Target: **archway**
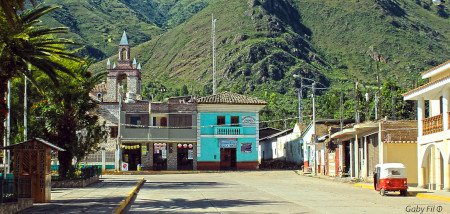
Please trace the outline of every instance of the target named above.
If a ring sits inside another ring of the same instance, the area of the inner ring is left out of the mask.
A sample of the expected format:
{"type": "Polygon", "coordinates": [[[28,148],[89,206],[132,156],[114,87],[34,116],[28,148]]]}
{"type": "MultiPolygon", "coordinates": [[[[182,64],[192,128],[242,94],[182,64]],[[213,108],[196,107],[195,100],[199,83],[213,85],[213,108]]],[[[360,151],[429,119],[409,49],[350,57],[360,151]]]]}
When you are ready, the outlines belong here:
{"type": "Polygon", "coordinates": [[[433,190],[442,190],[444,186],[444,161],[442,153],[439,148],[434,145],[435,144],[430,144],[426,149],[423,155],[422,160],[423,179],[424,179],[423,183],[425,184],[425,188],[433,190]]]}

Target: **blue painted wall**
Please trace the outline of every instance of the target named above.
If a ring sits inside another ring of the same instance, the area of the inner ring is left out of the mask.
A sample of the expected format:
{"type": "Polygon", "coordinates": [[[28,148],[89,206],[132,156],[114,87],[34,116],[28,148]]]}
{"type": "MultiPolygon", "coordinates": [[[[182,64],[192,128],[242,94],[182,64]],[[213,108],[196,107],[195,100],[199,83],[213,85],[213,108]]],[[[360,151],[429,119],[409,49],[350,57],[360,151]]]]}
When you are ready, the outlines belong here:
{"type": "MultiPolygon", "coordinates": [[[[239,122],[241,125],[243,117],[247,116],[251,116],[255,118],[256,118],[257,114],[255,113],[240,113],[236,112],[232,113],[233,112],[229,113],[200,113],[200,127],[201,125],[200,131],[201,135],[213,135],[214,133],[214,126],[217,125],[217,116],[225,116],[225,123],[227,124],[231,124],[231,117],[234,116],[239,116],[239,122]]],[[[255,126],[250,126],[248,127],[243,127],[243,134],[246,135],[252,135],[256,134],[256,130],[257,130],[255,126]]]]}
{"type": "Polygon", "coordinates": [[[252,161],[250,162],[258,161],[258,150],[257,141],[255,137],[250,138],[243,135],[256,135],[258,126],[257,124],[250,126],[242,126],[242,121],[243,117],[248,116],[254,117],[256,119],[258,113],[254,113],[224,112],[200,112],[200,135],[210,135],[209,137],[200,137],[201,149],[201,154],[199,158],[198,156],[198,161],[216,162],[220,162],[220,155],[219,138],[213,137],[214,133],[214,128],[217,124],[217,116],[225,116],[225,124],[231,124],[231,116],[239,116],[239,121],[240,125],[243,129],[243,134],[241,138],[236,138],[238,142],[236,150],[236,161],[241,162],[252,161]],[[252,152],[242,152],[241,147],[242,143],[252,143],[252,152]]]}

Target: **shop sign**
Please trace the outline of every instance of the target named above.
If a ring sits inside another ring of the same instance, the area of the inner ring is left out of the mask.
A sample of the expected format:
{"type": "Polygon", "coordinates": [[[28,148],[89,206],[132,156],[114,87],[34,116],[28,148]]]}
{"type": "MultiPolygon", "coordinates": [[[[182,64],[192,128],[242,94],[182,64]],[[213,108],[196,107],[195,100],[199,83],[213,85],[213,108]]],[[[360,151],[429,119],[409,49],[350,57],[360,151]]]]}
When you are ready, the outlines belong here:
{"type": "Polygon", "coordinates": [[[193,149],[189,149],[188,152],[188,159],[191,160],[193,159],[193,149]]]}
{"type": "Polygon", "coordinates": [[[244,153],[251,153],[252,151],[252,143],[241,143],[241,152],[244,153]]]}
{"type": "Polygon", "coordinates": [[[122,166],[121,169],[122,167],[122,171],[128,171],[128,163],[124,162],[123,162],[121,166],[122,166]]]}
{"type": "Polygon", "coordinates": [[[141,149],[141,151],[143,155],[147,155],[148,149],[147,151],[147,146],[142,146],[141,149]]]}
{"type": "Polygon", "coordinates": [[[244,116],[242,119],[242,125],[245,126],[252,126],[256,124],[256,120],[255,117],[251,116],[244,116]]]}
{"type": "Polygon", "coordinates": [[[219,139],[219,147],[222,148],[237,148],[237,139],[219,139]]]}

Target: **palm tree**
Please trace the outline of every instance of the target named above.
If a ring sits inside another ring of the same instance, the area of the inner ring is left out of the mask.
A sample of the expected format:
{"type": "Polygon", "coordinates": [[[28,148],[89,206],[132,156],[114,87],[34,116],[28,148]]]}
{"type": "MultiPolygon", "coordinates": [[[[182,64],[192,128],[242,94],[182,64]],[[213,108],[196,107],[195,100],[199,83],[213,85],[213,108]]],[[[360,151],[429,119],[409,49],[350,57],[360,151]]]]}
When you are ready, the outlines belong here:
{"type": "MultiPolygon", "coordinates": [[[[58,71],[70,74],[70,70],[62,65],[61,58],[79,61],[79,58],[65,49],[65,45],[74,44],[72,41],[65,39],[56,37],[55,34],[62,34],[68,32],[67,28],[51,28],[45,27],[40,24],[39,18],[59,8],[55,6],[37,6],[30,10],[24,11],[19,13],[18,11],[23,5],[23,0],[13,1],[15,0],[2,0],[0,3],[0,113],[0,130],[4,130],[3,124],[6,114],[5,94],[7,89],[7,83],[11,78],[23,75],[27,76],[34,84],[35,82],[28,68],[28,64],[40,70],[48,76],[57,84],[58,71]]],[[[3,139],[3,131],[0,131],[0,139],[3,139]]]]}

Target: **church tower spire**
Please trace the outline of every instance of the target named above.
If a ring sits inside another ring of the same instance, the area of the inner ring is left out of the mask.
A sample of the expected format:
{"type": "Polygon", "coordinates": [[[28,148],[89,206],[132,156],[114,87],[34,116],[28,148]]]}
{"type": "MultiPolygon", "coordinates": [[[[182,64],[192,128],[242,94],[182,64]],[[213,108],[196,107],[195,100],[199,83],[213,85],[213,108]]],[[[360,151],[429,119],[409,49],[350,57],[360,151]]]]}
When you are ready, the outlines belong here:
{"type": "Polygon", "coordinates": [[[130,47],[128,41],[127,35],[125,31],[124,31],[122,35],[122,37],[119,44],[119,64],[129,64],[130,62],[130,47]]]}

